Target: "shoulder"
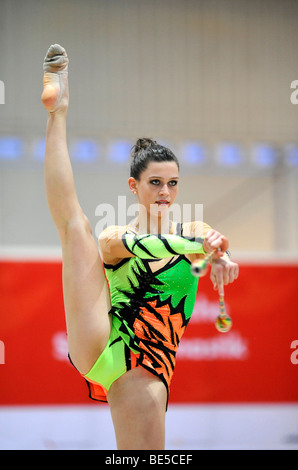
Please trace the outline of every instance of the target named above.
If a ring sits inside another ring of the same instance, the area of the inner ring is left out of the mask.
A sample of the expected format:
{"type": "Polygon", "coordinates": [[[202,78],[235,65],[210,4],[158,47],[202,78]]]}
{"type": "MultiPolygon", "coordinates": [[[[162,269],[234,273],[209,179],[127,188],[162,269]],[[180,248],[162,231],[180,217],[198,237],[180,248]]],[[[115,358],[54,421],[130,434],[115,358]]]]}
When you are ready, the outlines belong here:
{"type": "Polygon", "coordinates": [[[116,226],[110,226],[103,230],[100,234],[98,238],[98,243],[100,250],[102,254],[106,253],[112,249],[114,245],[114,243],[122,239],[123,236],[126,231],[126,227],[124,226],[118,226],[114,225],[116,226]]]}
{"type": "Polygon", "coordinates": [[[126,226],[118,226],[114,225],[108,227],[101,232],[98,238],[99,242],[106,241],[113,239],[121,238],[122,236],[126,231],[126,226]]]}
{"type": "Polygon", "coordinates": [[[98,243],[100,252],[103,259],[105,263],[112,264],[119,262],[119,260],[132,256],[132,254],[128,251],[123,242],[123,235],[131,230],[127,226],[109,226],[101,232],[98,238],[98,243]]]}

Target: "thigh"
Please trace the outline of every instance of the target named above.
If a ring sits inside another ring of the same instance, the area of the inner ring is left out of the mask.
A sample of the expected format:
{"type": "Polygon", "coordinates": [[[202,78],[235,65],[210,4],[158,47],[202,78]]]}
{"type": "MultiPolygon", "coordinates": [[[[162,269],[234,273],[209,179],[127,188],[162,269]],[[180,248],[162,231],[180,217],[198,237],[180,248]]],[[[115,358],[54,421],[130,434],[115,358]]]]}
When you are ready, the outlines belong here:
{"type": "Polygon", "coordinates": [[[163,450],[165,442],[165,419],[167,396],[166,387],[160,379],[140,366],[127,372],[112,384],[107,396],[110,407],[115,431],[118,450],[163,450]]]}
{"type": "Polygon", "coordinates": [[[68,224],[67,230],[62,240],[63,282],[63,291],[67,330],[69,352],[73,363],[82,374],[87,373],[103,350],[109,338],[111,326],[108,313],[110,308],[110,298],[101,258],[95,241],[92,235],[88,220],[84,216],[68,224]]]}

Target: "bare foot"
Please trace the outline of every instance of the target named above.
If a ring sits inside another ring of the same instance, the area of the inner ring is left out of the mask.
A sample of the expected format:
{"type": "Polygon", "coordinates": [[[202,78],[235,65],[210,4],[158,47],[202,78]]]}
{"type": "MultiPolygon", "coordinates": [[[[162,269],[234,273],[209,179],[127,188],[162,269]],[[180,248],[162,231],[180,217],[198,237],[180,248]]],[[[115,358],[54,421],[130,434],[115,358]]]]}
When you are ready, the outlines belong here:
{"type": "Polygon", "coordinates": [[[68,61],[69,61],[65,50],[61,45],[56,44],[50,46],[45,57],[43,67],[44,72],[43,83],[44,88],[41,97],[44,106],[47,111],[52,113],[58,110],[66,111],[68,107],[68,61]]]}

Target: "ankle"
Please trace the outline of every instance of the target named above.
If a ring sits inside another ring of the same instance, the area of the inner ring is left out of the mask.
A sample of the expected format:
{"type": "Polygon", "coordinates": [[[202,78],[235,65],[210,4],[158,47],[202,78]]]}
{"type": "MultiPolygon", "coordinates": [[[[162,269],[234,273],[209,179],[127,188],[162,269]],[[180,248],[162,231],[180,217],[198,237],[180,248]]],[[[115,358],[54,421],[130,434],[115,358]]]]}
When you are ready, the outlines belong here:
{"type": "Polygon", "coordinates": [[[61,107],[56,110],[52,111],[48,111],[48,119],[49,121],[60,120],[66,120],[67,115],[68,107],[61,107]]]}

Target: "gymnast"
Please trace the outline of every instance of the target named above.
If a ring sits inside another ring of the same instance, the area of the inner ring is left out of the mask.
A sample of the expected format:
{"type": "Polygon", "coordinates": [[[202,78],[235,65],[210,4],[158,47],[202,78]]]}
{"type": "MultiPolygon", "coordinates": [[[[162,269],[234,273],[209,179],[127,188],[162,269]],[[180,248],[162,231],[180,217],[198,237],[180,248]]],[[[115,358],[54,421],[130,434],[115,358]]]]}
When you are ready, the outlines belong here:
{"type": "Polygon", "coordinates": [[[64,48],[56,44],[49,48],[44,61],[42,102],[48,113],[45,154],[45,182],[48,205],[61,241],[63,290],[69,354],[72,363],[87,382],[91,399],[109,402],[118,450],[165,449],[165,416],[178,345],[192,314],[197,292],[198,278],[193,275],[190,268],[192,263],[208,254],[212,254],[211,282],[223,297],[224,286],[238,278],[238,265],[227,256],[228,239],[206,224],[197,221],[180,224],[169,220],[169,209],[174,202],[178,191],[179,163],[172,151],[149,138],[138,139],[132,150],[130,174],[128,181],[129,188],[138,200],[140,210],[134,221],[127,225],[107,227],[100,235],[97,243],[93,237],[89,221],[82,210],[77,197],[67,145],[66,120],[69,99],[68,84],[68,58],[64,48]]]}

